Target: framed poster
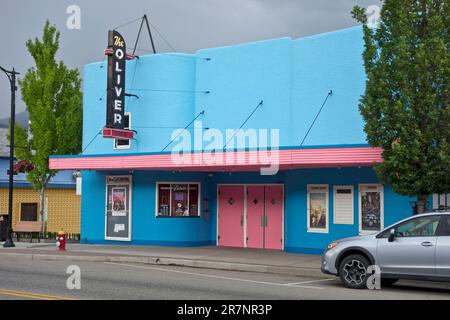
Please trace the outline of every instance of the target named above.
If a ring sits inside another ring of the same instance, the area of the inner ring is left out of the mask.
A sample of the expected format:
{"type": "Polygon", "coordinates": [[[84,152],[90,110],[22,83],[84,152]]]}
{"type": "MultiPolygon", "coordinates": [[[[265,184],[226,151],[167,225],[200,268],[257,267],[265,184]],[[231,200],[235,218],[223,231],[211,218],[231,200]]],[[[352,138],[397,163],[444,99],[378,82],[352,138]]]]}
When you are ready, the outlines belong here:
{"type": "Polygon", "coordinates": [[[380,230],[384,227],[383,192],[383,187],[380,185],[360,185],[359,190],[359,224],[361,233],[372,233],[380,230]]]}
{"type": "Polygon", "coordinates": [[[328,185],[308,185],[307,200],[307,222],[308,232],[328,232],[328,223],[329,225],[328,216],[328,185]]]}
{"type": "Polygon", "coordinates": [[[324,193],[310,193],[310,228],[314,228],[325,229],[326,227],[326,197],[324,193]]]}
{"type": "Polygon", "coordinates": [[[126,216],[126,188],[124,187],[113,187],[112,190],[112,216],[126,216]]]}
{"type": "Polygon", "coordinates": [[[379,192],[363,192],[361,195],[361,204],[362,226],[362,230],[372,230],[376,231],[380,230],[381,213],[380,208],[380,196],[379,192]]]}

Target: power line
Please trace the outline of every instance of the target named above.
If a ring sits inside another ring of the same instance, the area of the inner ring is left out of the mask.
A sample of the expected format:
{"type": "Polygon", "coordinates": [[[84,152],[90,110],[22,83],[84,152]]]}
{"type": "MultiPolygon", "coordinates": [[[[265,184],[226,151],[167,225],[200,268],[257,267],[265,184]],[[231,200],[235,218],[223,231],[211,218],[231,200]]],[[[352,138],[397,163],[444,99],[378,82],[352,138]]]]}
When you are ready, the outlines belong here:
{"type": "MultiPolygon", "coordinates": [[[[156,26],[151,23],[147,18],[146,20],[146,15],[143,16],[135,19],[134,19],[113,28],[113,30],[115,30],[121,28],[137,21],[142,20],[141,25],[139,30],[138,39],[143,25],[144,20],[152,27],[172,51],[177,52],[173,45],[170,44],[170,43],[156,27],[156,26]]],[[[153,49],[152,53],[156,53],[154,49],[154,46],[152,42],[152,45],[153,49]]],[[[137,49],[133,48],[131,49],[135,50],[137,49]]],[[[150,32],[150,36],[151,38],[151,34],[150,32]]]]}
{"type": "MultiPolygon", "coordinates": [[[[208,57],[198,57],[192,54],[187,53],[171,52],[158,52],[157,55],[165,55],[174,56],[179,58],[194,59],[210,61],[212,59],[208,57]]],[[[153,51],[146,49],[136,47],[132,46],[127,46],[127,50],[134,50],[138,52],[148,53],[153,54],[153,51]]],[[[101,62],[105,62],[106,58],[106,57],[107,56],[103,57],[101,62]]],[[[103,64],[98,67],[103,68],[103,64]]]]}
{"type": "MultiPolygon", "coordinates": [[[[131,88],[133,88],[135,77],[137,69],[137,65],[140,60],[138,58],[136,61],[135,59],[134,69],[132,78],[131,85],[129,89],[130,91],[134,90],[131,88]]],[[[140,44],[141,39],[140,39],[138,35],[138,39],[139,43],[137,42],[136,41],[136,46],[139,46],[140,44]]],[[[128,105],[128,109],[131,104],[131,100],[129,104],[128,105]]]]}
{"type": "Polygon", "coordinates": [[[85,153],[84,152],[93,142],[98,136],[99,135],[101,134],[101,128],[93,137],[85,147],[82,151],[81,153],[85,153]]]}
{"type": "Polygon", "coordinates": [[[178,51],[165,39],[165,38],[159,31],[151,22],[147,20],[147,21],[154,30],[155,28],[155,30],[158,34],[163,40],[171,49],[172,50],[176,52],[178,51]]]}
{"type": "Polygon", "coordinates": [[[158,53],[164,55],[168,55],[175,56],[181,58],[196,59],[209,61],[212,59],[208,57],[204,58],[205,57],[198,57],[191,55],[186,55],[178,53],[164,52],[166,53],[158,53]]]}
{"type": "Polygon", "coordinates": [[[103,93],[98,100],[101,100],[99,101],[103,100],[104,96],[106,95],[107,89],[105,89],[103,93]]]}
{"type": "MultiPolygon", "coordinates": [[[[180,126],[133,126],[133,128],[138,129],[180,129],[180,126]]],[[[210,129],[206,127],[204,128],[200,128],[203,130],[208,130],[210,129]]],[[[186,128],[194,128],[190,126],[186,128]]]]}
{"type": "Polygon", "coordinates": [[[142,19],[142,17],[138,17],[140,18],[137,18],[133,20],[127,22],[113,28],[113,30],[115,30],[130,24],[135,22],[141,19],[142,19]]]}
{"type": "Polygon", "coordinates": [[[333,91],[331,90],[330,90],[327,95],[313,121],[307,131],[300,145],[301,146],[302,146],[310,132],[316,121],[326,103],[329,97],[332,95],[333,91]]]}
{"type": "Polygon", "coordinates": [[[210,92],[211,91],[206,91],[188,90],[184,90],[166,89],[156,89],[142,88],[138,88],[134,89],[130,88],[127,90],[132,91],[140,91],[163,92],[170,92],[189,93],[194,93],[205,94],[209,94],[210,92]]]}
{"type": "Polygon", "coordinates": [[[180,130],[180,132],[171,140],[170,141],[161,151],[162,152],[174,141],[179,137],[182,133],[183,132],[193,123],[202,115],[204,115],[205,111],[203,110],[187,125],[182,129],[184,130],[180,130]]]}
{"type": "MultiPolygon", "coordinates": [[[[212,59],[208,57],[197,57],[193,55],[191,55],[175,52],[159,52],[156,54],[161,55],[168,55],[177,57],[181,58],[194,59],[210,61],[212,59]]],[[[138,52],[150,53],[153,54],[153,51],[145,49],[132,47],[133,46],[127,46],[127,49],[134,50],[138,52]]]]}
{"type": "MultiPolygon", "coordinates": [[[[208,91],[204,91],[188,90],[181,90],[161,89],[137,89],[129,88],[125,90],[129,92],[155,92],[174,93],[184,93],[203,94],[208,94],[212,92],[208,91]]],[[[98,99],[98,100],[102,101],[106,94],[107,90],[105,89],[103,93],[98,99]]]]}
{"type": "Polygon", "coordinates": [[[234,138],[237,133],[246,123],[252,116],[261,105],[263,105],[263,100],[261,100],[258,105],[257,105],[246,119],[239,128],[240,129],[236,130],[230,138],[223,147],[223,150],[225,150],[227,145],[228,145],[230,141],[234,138]]]}

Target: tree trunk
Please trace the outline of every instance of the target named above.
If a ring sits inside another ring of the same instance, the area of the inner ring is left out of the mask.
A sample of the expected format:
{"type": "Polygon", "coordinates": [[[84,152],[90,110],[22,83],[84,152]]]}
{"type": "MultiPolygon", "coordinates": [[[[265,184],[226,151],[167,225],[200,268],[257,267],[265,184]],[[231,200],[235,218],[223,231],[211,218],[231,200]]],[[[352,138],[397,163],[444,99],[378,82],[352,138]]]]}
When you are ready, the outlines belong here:
{"type": "Polygon", "coordinates": [[[40,236],[42,240],[44,237],[44,203],[45,187],[41,187],[40,190],[40,206],[39,206],[41,226],[40,236]]]}
{"type": "Polygon", "coordinates": [[[417,213],[419,214],[424,213],[426,208],[428,195],[419,195],[417,199],[417,213]]]}

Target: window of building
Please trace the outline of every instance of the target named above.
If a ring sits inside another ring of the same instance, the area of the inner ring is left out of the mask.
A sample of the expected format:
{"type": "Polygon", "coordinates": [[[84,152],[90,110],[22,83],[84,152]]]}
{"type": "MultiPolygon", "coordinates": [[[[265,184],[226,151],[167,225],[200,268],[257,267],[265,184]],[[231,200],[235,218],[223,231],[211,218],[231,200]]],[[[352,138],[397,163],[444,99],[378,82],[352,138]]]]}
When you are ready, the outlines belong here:
{"type": "Polygon", "coordinates": [[[200,183],[157,183],[157,216],[162,217],[196,217],[200,216],[199,200],[200,198],[200,183]]]}
{"type": "Polygon", "coordinates": [[[328,218],[329,214],[328,205],[328,185],[307,185],[307,222],[308,232],[322,232],[327,233],[329,223],[328,218]]]}
{"type": "MultiPolygon", "coordinates": [[[[130,148],[131,140],[125,139],[114,139],[114,149],[128,149],[130,148]]],[[[129,130],[131,130],[131,113],[129,112],[125,112],[124,115],[124,129],[129,130]]]]}
{"type": "Polygon", "coordinates": [[[345,224],[354,225],[354,201],[353,186],[334,186],[334,194],[333,198],[334,208],[333,213],[334,211],[334,224],[345,224]]]}
{"type": "Polygon", "coordinates": [[[448,194],[433,194],[433,209],[438,210],[445,210],[449,208],[450,208],[450,193],[446,193],[448,194]]]}
{"type": "Polygon", "coordinates": [[[38,207],[37,203],[21,203],[21,210],[20,221],[38,221],[38,207]]]}

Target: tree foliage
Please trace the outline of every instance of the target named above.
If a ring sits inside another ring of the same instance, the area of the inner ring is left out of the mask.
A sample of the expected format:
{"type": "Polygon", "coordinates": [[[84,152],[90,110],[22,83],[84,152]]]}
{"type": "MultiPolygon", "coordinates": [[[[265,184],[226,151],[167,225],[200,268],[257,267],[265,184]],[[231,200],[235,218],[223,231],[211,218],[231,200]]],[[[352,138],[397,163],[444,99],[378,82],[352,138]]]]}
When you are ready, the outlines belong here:
{"type": "Polygon", "coordinates": [[[374,146],[383,148],[384,162],[374,167],[382,183],[392,186],[394,191],[402,195],[416,196],[420,204],[424,205],[428,194],[450,192],[450,49],[449,20],[450,0],[384,0],[380,15],[380,21],[376,28],[368,27],[366,11],[359,7],[353,7],[352,16],[363,24],[365,49],[363,55],[364,63],[367,76],[366,90],[360,101],[360,111],[365,121],[365,130],[369,143],[374,146]]]}
{"type": "Polygon", "coordinates": [[[45,188],[50,179],[55,175],[57,171],[49,170],[48,160],[50,155],[59,154],[70,154],[79,153],[81,149],[82,117],[82,94],[80,89],[81,81],[78,69],[69,70],[62,61],[56,62],[56,55],[59,48],[59,39],[60,35],[55,26],[46,21],[44,28],[42,39],[28,40],[26,46],[35,63],[35,67],[30,68],[19,83],[23,99],[30,116],[30,123],[28,129],[17,124],[15,132],[15,151],[17,158],[30,161],[34,166],[34,170],[27,174],[28,179],[36,189],[45,188]]]}

